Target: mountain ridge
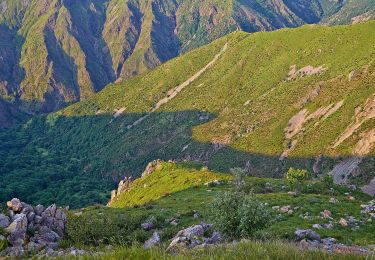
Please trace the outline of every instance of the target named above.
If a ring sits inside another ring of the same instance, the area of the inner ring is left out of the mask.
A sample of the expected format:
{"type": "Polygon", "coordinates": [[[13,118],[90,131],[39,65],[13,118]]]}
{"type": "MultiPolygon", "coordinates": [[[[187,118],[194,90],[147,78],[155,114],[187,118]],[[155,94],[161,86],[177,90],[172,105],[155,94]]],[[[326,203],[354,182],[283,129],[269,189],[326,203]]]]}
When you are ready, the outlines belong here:
{"type": "Polygon", "coordinates": [[[350,0],[333,2],[328,0],[300,1],[241,1],[227,0],[220,3],[214,0],[200,1],[179,1],[163,0],[153,1],[87,0],[79,2],[68,0],[37,0],[27,1],[1,0],[0,5],[0,23],[7,40],[13,39],[14,44],[0,48],[0,54],[6,62],[0,71],[0,93],[5,99],[14,101],[21,110],[36,113],[52,112],[72,103],[86,99],[110,83],[141,74],[185,52],[208,43],[228,33],[239,29],[249,32],[278,29],[284,27],[295,27],[307,23],[351,23],[351,17],[373,12],[374,6],[369,0],[359,5],[350,0]]]}

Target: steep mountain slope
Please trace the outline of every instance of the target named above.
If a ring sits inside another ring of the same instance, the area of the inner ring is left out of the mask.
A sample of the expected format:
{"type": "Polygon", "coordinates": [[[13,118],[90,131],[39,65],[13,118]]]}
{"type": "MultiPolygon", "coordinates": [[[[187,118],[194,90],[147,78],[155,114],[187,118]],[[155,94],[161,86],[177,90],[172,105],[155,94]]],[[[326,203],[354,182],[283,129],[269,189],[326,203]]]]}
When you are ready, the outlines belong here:
{"type": "Polygon", "coordinates": [[[370,1],[346,1],[316,0],[312,1],[300,0],[273,0],[259,1],[227,0],[223,1],[209,0],[202,1],[196,0],[149,0],[145,1],[125,0],[85,0],[81,1],[67,0],[0,0],[0,63],[0,93],[4,98],[22,100],[21,108],[29,112],[47,112],[54,111],[68,104],[90,97],[109,83],[143,73],[180,54],[209,42],[237,29],[251,32],[298,26],[308,23],[318,23],[322,21],[329,24],[350,23],[352,17],[356,16],[356,22],[371,19],[375,4],[370,1]]]}
{"type": "Polygon", "coordinates": [[[0,133],[0,171],[3,180],[0,184],[0,200],[17,197],[33,202],[47,202],[54,201],[79,206],[96,201],[106,202],[111,188],[125,176],[138,176],[148,162],[156,159],[173,160],[195,160],[205,163],[211,170],[226,171],[233,167],[242,167],[255,176],[281,177],[290,166],[308,169],[315,176],[331,173],[338,183],[355,183],[361,186],[369,183],[374,176],[374,129],[375,59],[374,21],[363,24],[333,27],[317,26],[306,26],[296,29],[283,29],[275,32],[250,34],[237,32],[168,62],[154,70],[118,84],[110,85],[93,97],[73,105],[57,113],[31,119],[28,123],[10,131],[0,133]],[[36,185],[40,188],[38,192],[31,192],[36,185]]]}
{"type": "Polygon", "coordinates": [[[23,113],[12,104],[0,98],[0,130],[4,130],[2,129],[5,128],[9,127],[15,123],[21,122],[22,121],[26,119],[27,115],[23,113]]]}

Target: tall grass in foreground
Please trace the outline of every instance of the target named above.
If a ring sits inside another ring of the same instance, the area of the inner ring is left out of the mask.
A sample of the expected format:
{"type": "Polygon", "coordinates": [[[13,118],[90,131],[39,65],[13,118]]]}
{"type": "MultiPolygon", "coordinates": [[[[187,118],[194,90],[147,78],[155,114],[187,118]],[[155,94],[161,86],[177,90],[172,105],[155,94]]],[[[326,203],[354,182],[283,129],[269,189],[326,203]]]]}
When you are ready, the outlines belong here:
{"type": "Polygon", "coordinates": [[[126,248],[120,248],[110,253],[95,257],[91,256],[86,256],[81,259],[375,259],[374,255],[370,256],[351,255],[331,254],[322,251],[302,250],[297,247],[293,244],[279,241],[269,242],[261,242],[245,241],[232,245],[224,245],[202,249],[187,250],[182,252],[177,255],[171,255],[166,252],[164,248],[158,248],[150,250],[145,250],[141,247],[137,246],[126,248]]]}

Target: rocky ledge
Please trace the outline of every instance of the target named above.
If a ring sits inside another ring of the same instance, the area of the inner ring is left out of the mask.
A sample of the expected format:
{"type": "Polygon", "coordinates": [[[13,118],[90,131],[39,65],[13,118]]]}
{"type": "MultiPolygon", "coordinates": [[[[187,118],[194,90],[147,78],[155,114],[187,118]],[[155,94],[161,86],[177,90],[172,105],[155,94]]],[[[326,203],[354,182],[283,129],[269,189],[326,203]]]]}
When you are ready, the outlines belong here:
{"type": "Polygon", "coordinates": [[[0,235],[0,245],[4,245],[5,249],[0,254],[0,258],[3,256],[8,256],[15,257],[27,254],[34,254],[43,251],[51,251],[58,249],[59,244],[58,243],[63,237],[65,235],[67,222],[66,209],[60,208],[54,204],[46,208],[42,205],[38,205],[34,207],[23,202],[16,198],[15,198],[8,202],[7,201],[8,213],[6,214],[0,214],[0,229],[4,235],[0,235]]]}

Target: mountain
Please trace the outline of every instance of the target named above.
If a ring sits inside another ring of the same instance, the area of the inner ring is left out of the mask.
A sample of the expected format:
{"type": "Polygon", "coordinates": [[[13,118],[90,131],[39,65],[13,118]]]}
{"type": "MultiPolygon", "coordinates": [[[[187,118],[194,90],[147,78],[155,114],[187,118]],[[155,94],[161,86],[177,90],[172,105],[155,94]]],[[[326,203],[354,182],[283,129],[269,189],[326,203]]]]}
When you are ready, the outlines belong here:
{"type": "Polygon", "coordinates": [[[372,193],[374,189],[373,184],[366,186],[374,177],[374,135],[375,65],[374,60],[375,34],[375,22],[367,22],[362,24],[334,27],[307,25],[300,28],[250,34],[242,32],[235,32],[172,60],[147,73],[122,82],[110,85],[92,97],[72,105],[56,113],[34,117],[25,124],[0,133],[0,173],[3,180],[0,184],[0,201],[4,201],[10,197],[19,197],[29,202],[56,202],[77,207],[98,202],[108,202],[109,193],[124,176],[138,176],[149,162],[156,159],[199,161],[215,171],[226,172],[235,167],[242,167],[252,176],[282,177],[290,166],[307,169],[315,178],[331,174],[337,183],[354,184],[372,193]],[[33,187],[39,187],[38,191],[34,191],[33,187]]]}
{"type": "Polygon", "coordinates": [[[9,127],[14,124],[22,121],[26,119],[27,115],[19,110],[15,105],[0,98],[0,131],[1,129],[9,127]]]}
{"type": "Polygon", "coordinates": [[[21,110],[34,113],[44,113],[54,111],[74,102],[87,99],[110,83],[141,74],[185,52],[208,43],[228,33],[238,29],[250,32],[270,30],[286,27],[295,27],[308,23],[319,23],[334,24],[351,23],[354,16],[356,22],[363,21],[373,18],[375,5],[373,1],[335,0],[294,1],[286,0],[227,0],[223,1],[207,0],[203,1],[193,0],[149,0],[145,1],[125,0],[0,0],[0,95],[8,100],[13,100],[21,110]]]}

